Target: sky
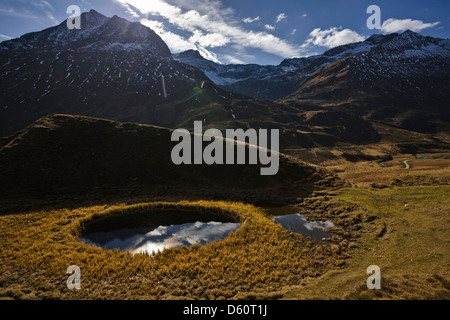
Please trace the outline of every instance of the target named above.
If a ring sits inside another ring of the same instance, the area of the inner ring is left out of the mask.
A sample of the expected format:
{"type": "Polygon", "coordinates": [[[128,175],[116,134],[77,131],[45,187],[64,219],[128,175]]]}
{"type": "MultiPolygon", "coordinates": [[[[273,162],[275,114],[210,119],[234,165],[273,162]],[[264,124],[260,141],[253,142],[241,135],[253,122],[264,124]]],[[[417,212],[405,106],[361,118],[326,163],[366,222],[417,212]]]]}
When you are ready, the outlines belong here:
{"type": "Polygon", "coordinates": [[[206,58],[219,63],[254,63],[264,65],[276,65],[286,58],[301,57],[319,54],[339,45],[365,40],[373,34],[386,34],[396,32],[403,32],[408,29],[424,35],[443,38],[450,38],[450,0],[407,1],[367,0],[316,0],[312,1],[296,0],[0,0],[0,41],[16,38],[26,33],[39,31],[63,22],[71,15],[66,12],[69,5],[78,5],[83,13],[93,9],[108,17],[116,15],[131,21],[138,21],[154,30],[166,42],[173,53],[191,49],[197,50],[206,58]],[[372,26],[377,20],[372,19],[374,11],[367,12],[370,5],[376,5],[380,10],[379,28],[369,29],[367,22],[368,18],[372,26]]]}

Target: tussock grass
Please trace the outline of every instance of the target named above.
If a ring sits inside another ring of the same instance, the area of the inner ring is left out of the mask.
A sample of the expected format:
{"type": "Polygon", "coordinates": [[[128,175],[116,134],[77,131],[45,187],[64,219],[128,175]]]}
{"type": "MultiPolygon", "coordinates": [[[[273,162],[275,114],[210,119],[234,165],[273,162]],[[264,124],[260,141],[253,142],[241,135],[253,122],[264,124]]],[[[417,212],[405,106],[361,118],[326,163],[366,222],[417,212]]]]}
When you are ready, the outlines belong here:
{"type": "Polygon", "coordinates": [[[129,206],[119,205],[113,207],[101,206],[82,207],[74,210],[64,209],[0,216],[0,238],[2,245],[0,253],[0,296],[19,299],[227,299],[257,296],[269,298],[277,297],[276,292],[285,286],[295,284],[307,277],[320,275],[327,267],[327,263],[320,266],[311,264],[314,254],[311,244],[300,235],[291,233],[269,220],[262,210],[250,205],[239,203],[204,201],[190,202],[185,201],[176,203],[164,202],[143,203],[129,206]],[[205,211],[228,215],[241,222],[243,226],[224,240],[203,246],[182,247],[166,250],[155,255],[123,253],[118,250],[105,250],[79,241],[80,234],[89,221],[113,215],[123,215],[139,213],[148,214],[155,210],[205,211]],[[66,286],[67,277],[66,270],[69,265],[78,265],[81,269],[82,290],[68,290],[66,286]]]}
{"type": "Polygon", "coordinates": [[[312,220],[331,219],[336,226],[330,241],[314,245],[298,234],[291,233],[271,221],[264,210],[244,203],[202,200],[180,201],[173,199],[148,202],[150,198],[125,203],[104,201],[101,206],[94,204],[41,209],[18,210],[0,217],[0,298],[5,299],[281,299],[450,299],[449,251],[449,205],[448,164],[441,154],[426,160],[412,160],[412,169],[407,170],[401,167],[402,160],[411,158],[406,156],[396,157],[385,167],[367,162],[333,167],[339,175],[349,179],[353,187],[323,190],[299,201],[296,205],[312,220]],[[130,254],[114,250],[106,250],[78,241],[82,231],[93,221],[110,217],[143,214],[151,216],[152,212],[170,212],[175,210],[191,214],[203,212],[225,215],[242,223],[241,228],[223,240],[203,246],[182,247],[166,250],[156,255],[130,254]],[[380,266],[382,274],[382,290],[371,291],[366,288],[366,267],[374,264],[380,266]],[[82,290],[68,291],[66,268],[71,264],[79,265],[82,273],[82,290]],[[382,188],[367,187],[367,181],[387,184],[382,188]]]}

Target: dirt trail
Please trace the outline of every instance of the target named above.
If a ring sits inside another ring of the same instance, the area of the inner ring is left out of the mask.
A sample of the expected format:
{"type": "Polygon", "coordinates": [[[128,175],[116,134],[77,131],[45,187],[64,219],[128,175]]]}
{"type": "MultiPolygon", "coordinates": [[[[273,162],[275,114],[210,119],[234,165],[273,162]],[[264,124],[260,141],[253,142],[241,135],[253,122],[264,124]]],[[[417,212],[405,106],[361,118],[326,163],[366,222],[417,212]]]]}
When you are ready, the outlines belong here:
{"type": "Polygon", "coordinates": [[[409,165],[410,160],[407,160],[403,161],[403,162],[405,166],[405,169],[410,169],[411,168],[410,163],[409,165]]]}

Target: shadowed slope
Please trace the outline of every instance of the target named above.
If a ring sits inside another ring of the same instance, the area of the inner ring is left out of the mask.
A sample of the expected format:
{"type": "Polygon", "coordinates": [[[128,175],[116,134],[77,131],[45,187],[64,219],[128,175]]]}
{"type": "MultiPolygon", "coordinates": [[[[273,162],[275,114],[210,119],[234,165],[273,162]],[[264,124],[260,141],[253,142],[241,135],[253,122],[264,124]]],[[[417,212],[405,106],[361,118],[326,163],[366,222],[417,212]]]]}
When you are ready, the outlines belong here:
{"type": "Polygon", "coordinates": [[[177,142],[171,142],[171,130],[154,126],[123,123],[79,116],[53,115],[41,119],[17,134],[0,151],[0,179],[2,183],[0,189],[2,193],[16,195],[41,192],[45,195],[78,192],[88,193],[92,191],[115,189],[141,189],[164,190],[169,193],[186,192],[199,194],[210,193],[234,198],[253,197],[262,199],[303,196],[311,193],[315,185],[322,184],[327,185],[341,183],[327,172],[284,155],[280,154],[280,170],[276,176],[260,176],[261,165],[174,165],[171,160],[171,151],[177,142]]]}

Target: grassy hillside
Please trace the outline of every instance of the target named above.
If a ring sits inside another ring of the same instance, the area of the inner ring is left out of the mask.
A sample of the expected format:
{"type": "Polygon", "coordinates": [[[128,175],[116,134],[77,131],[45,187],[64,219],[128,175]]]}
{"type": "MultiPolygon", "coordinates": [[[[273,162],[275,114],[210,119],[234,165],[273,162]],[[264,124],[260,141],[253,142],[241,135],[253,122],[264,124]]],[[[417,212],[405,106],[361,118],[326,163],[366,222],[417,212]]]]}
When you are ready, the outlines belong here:
{"type": "MultiPolygon", "coordinates": [[[[349,179],[354,187],[335,190],[323,190],[297,202],[296,208],[313,220],[332,220],[336,227],[331,230],[333,235],[330,240],[313,245],[300,235],[289,232],[271,221],[266,210],[241,203],[202,201],[127,203],[110,203],[105,200],[102,205],[28,211],[0,217],[0,238],[5,248],[0,253],[0,297],[6,299],[286,299],[450,299],[448,228],[448,179],[439,180],[432,184],[425,180],[414,179],[424,175],[448,177],[450,159],[443,162],[448,154],[424,161],[421,166],[412,162],[415,169],[387,169],[385,176],[369,165],[341,166],[338,174],[349,179]],[[128,254],[123,252],[106,250],[79,242],[78,238],[90,221],[112,216],[141,214],[150,217],[155,212],[168,212],[176,209],[191,212],[209,212],[228,216],[242,223],[242,227],[224,240],[203,246],[184,247],[167,250],[154,256],[128,254]],[[73,263],[82,269],[82,289],[73,291],[66,289],[66,267],[73,263]],[[366,268],[373,264],[381,267],[381,290],[368,291],[366,268]],[[367,186],[359,178],[368,174],[376,184],[386,183],[387,175],[391,178],[391,184],[381,189],[367,186]],[[415,181],[414,186],[409,185],[408,181],[415,181]]],[[[271,213],[276,214],[280,209],[272,208],[271,213]]]]}
{"type": "Polygon", "coordinates": [[[349,208],[355,208],[351,211],[361,213],[361,232],[357,242],[346,252],[351,258],[346,261],[345,267],[331,271],[313,281],[306,282],[300,286],[292,286],[283,298],[290,299],[411,299],[417,300],[428,299],[450,299],[450,276],[449,272],[450,254],[448,220],[449,222],[450,162],[447,152],[422,160],[406,155],[396,157],[384,168],[369,162],[329,167],[353,183],[353,188],[346,188],[327,197],[311,199],[301,205],[315,208],[313,216],[347,216],[349,208]],[[381,290],[368,290],[365,283],[367,279],[366,268],[371,265],[378,265],[381,270],[381,290]],[[411,161],[411,168],[407,170],[403,164],[404,159],[411,161]]]}
{"type": "Polygon", "coordinates": [[[68,209],[31,212],[27,214],[0,216],[1,239],[7,249],[0,251],[0,297],[20,299],[220,299],[265,297],[270,298],[280,298],[279,290],[292,282],[297,283],[306,277],[316,277],[334,265],[329,245],[322,245],[320,251],[298,234],[292,234],[270,220],[263,211],[252,206],[236,203],[199,201],[201,202],[157,202],[132,205],[81,207],[75,210],[68,209]],[[164,251],[153,256],[106,250],[79,242],[78,237],[87,221],[107,215],[139,213],[149,215],[154,211],[175,210],[206,211],[230,216],[243,223],[241,228],[222,241],[202,246],[182,247],[164,251]],[[66,268],[73,263],[82,269],[82,290],[68,290],[66,286],[66,268]]]}
{"type": "MultiPolygon", "coordinates": [[[[450,118],[447,106],[449,88],[448,81],[436,80],[422,80],[424,86],[432,85],[420,90],[413,86],[398,88],[400,80],[391,80],[381,79],[364,86],[360,79],[365,76],[365,70],[352,60],[356,58],[346,58],[330,64],[306,77],[299,78],[296,90],[287,96],[279,100],[280,103],[307,105],[312,105],[329,109],[337,109],[369,120],[382,121],[408,130],[426,133],[448,132],[450,118]]],[[[424,72],[428,77],[433,78],[433,73],[424,72]]]]}
{"type": "MultiPolygon", "coordinates": [[[[320,151],[333,153],[336,158],[322,163],[323,167],[309,165],[291,156],[281,155],[279,173],[275,176],[263,177],[259,175],[260,166],[174,166],[170,160],[171,130],[153,126],[130,124],[76,116],[54,115],[40,120],[25,130],[3,141],[0,156],[1,199],[0,236],[4,248],[0,252],[0,298],[7,299],[327,299],[450,299],[448,207],[450,161],[448,152],[411,154],[401,152],[397,145],[380,144],[362,147],[361,152],[371,151],[376,160],[363,161],[343,156],[347,149],[331,148],[320,151]],[[153,256],[106,250],[78,241],[92,221],[113,216],[142,218],[153,221],[152,213],[170,214],[174,209],[195,216],[204,212],[225,216],[242,223],[241,228],[223,240],[202,246],[182,247],[167,250],[153,256]],[[272,221],[269,214],[280,215],[285,208],[262,208],[236,201],[258,204],[292,204],[295,211],[306,214],[309,220],[332,220],[331,239],[314,244],[302,236],[288,231],[272,221]],[[66,289],[66,268],[74,263],[82,269],[82,291],[73,291],[66,289]],[[382,273],[382,290],[368,291],[366,268],[370,265],[379,265],[382,273]],[[380,164],[378,157],[392,151],[392,157],[380,164]],[[211,199],[228,199],[232,201],[211,201],[211,199]]],[[[332,125],[325,115],[313,111],[308,118],[318,126],[332,125]]],[[[424,144],[430,137],[416,134],[424,144]]],[[[385,138],[397,131],[384,133],[385,138]]]]}
{"type": "Polygon", "coordinates": [[[0,149],[0,192],[4,195],[16,196],[42,193],[46,196],[58,194],[70,194],[79,193],[87,196],[91,193],[107,195],[114,190],[114,197],[118,196],[121,190],[129,194],[130,190],[139,193],[158,192],[162,194],[192,194],[203,197],[239,198],[251,201],[263,200],[267,201],[285,198],[296,198],[310,194],[316,185],[329,186],[343,183],[324,170],[280,154],[280,170],[276,176],[260,176],[261,165],[173,165],[171,158],[171,151],[176,142],[171,142],[171,130],[152,126],[122,123],[79,116],[52,115],[38,121],[12,138],[7,145],[0,149]]]}

